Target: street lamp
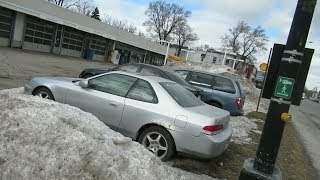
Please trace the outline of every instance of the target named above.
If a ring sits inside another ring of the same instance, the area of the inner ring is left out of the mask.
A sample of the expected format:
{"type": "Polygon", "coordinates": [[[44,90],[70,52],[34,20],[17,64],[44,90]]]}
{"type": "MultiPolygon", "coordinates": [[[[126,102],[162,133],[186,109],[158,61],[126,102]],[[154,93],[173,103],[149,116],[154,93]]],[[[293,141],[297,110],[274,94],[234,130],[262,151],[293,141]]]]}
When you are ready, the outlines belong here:
{"type": "Polygon", "coordinates": [[[167,43],[166,55],[165,56],[164,64],[165,66],[167,61],[169,49],[170,48],[170,44],[172,44],[174,43],[169,41],[163,40],[161,40],[158,42],[167,43]]]}

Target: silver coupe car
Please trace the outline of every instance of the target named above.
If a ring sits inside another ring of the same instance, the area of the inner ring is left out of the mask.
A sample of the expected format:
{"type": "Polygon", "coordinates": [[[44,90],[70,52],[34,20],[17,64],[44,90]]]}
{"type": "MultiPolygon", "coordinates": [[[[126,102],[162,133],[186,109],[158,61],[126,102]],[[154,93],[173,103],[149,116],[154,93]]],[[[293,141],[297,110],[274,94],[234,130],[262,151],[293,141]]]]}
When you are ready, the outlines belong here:
{"type": "Polygon", "coordinates": [[[175,82],[155,76],[146,76],[135,74],[115,71],[95,76],[87,79],[71,78],[36,77],[25,84],[25,93],[33,95],[78,107],[84,111],[92,113],[101,121],[114,130],[137,141],[164,161],[171,159],[175,152],[180,152],[197,156],[206,159],[215,157],[221,154],[228,146],[232,133],[229,124],[230,115],[229,112],[206,104],[197,98],[190,92],[175,82]]]}

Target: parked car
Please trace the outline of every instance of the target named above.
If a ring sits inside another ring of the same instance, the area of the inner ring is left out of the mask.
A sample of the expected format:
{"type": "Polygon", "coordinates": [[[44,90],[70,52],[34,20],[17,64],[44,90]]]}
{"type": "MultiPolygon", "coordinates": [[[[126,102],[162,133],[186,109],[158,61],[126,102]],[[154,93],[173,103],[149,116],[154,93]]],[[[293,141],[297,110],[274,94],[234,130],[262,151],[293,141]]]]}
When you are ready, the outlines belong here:
{"type": "Polygon", "coordinates": [[[318,103],[320,102],[320,100],[316,98],[311,98],[311,101],[318,103]]]}
{"type": "Polygon", "coordinates": [[[85,69],[80,73],[79,78],[86,78],[90,77],[104,73],[114,71],[115,71],[136,72],[147,75],[152,75],[164,78],[178,83],[188,90],[192,92],[195,96],[200,98],[201,100],[201,96],[202,90],[198,88],[193,86],[178,75],[171,70],[161,67],[147,64],[137,63],[131,63],[122,65],[109,69],[99,69],[95,68],[85,69]]]}
{"type": "Polygon", "coordinates": [[[257,71],[255,75],[254,80],[256,84],[256,87],[260,89],[262,89],[264,81],[264,78],[266,74],[266,72],[262,71],[257,71]]]}
{"type": "Polygon", "coordinates": [[[202,89],[203,90],[202,95],[202,100],[206,103],[226,110],[230,112],[232,116],[243,115],[243,108],[245,100],[245,95],[243,91],[242,85],[236,80],[226,77],[205,72],[199,71],[189,70],[183,69],[175,70],[175,72],[183,77],[187,81],[193,85],[202,89]]]}
{"type": "Polygon", "coordinates": [[[111,128],[137,141],[164,161],[170,159],[176,151],[198,156],[202,158],[212,158],[221,154],[227,147],[230,141],[232,131],[229,126],[229,122],[230,116],[229,112],[206,104],[197,98],[190,92],[177,83],[163,78],[152,76],[143,76],[126,72],[115,71],[84,79],[41,77],[35,77],[25,84],[25,93],[33,95],[78,107],[83,110],[91,113],[111,128]]]}

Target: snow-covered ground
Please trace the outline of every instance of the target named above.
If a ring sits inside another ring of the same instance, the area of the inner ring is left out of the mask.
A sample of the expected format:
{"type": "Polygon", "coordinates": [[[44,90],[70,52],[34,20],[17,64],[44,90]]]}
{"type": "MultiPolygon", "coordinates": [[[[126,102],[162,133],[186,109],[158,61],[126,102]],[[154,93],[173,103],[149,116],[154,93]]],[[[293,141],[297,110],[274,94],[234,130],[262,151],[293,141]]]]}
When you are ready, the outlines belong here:
{"type": "Polygon", "coordinates": [[[0,91],[0,179],[108,179],[211,179],[207,176],[192,174],[169,166],[162,162],[138,143],[113,131],[91,114],[74,107],[37,97],[21,94],[22,88],[17,89],[5,90],[0,91]]]}
{"type": "MultiPolygon", "coordinates": [[[[169,66],[169,68],[174,69],[187,69],[203,71],[221,75],[232,78],[238,80],[242,84],[246,97],[244,108],[245,115],[250,112],[256,111],[258,101],[260,92],[260,89],[256,88],[252,82],[236,72],[233,68],[223,65],[224,66],[212,64],[200,64],[178,63],[174,63],[169,66]]],[[[251,143],[252,140],[249,136],[251,132],[255,132],[260,133],[257,129],[258,127],[253,120],[249,119],[245,116],[240,116],[236,117],[231,117],[230,121],[230,125],[234,132],[231,140],[233,143],[240,144],[246,144],[251,143]]],[[[269,105],[269,101],[265,99],[261,99],[260,105],[258,110],[262,112],[267,112],[268,107],[269,105]]]]}

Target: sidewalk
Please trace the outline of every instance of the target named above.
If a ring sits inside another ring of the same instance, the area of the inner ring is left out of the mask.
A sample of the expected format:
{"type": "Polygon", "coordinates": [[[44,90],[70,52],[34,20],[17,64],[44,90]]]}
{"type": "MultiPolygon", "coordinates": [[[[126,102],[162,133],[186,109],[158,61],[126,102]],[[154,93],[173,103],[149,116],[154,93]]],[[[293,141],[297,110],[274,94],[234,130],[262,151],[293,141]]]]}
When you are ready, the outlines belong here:
{"type": "Polygon", "coordinates": [[[302,111],[300,107],[292,106],[291,107],[290,111],[293,116],[292,124],[293,123],[295,128],[299,135],[301,140],[300,142],[302,142],[313,166],[315,170],[313,177],[317,180],[320,179],[320,144],[319,140],[320,134],[320,124],[318,124],[319,118],[316,122],[314,118],[307,113],[303,111],[302,111]]]}

